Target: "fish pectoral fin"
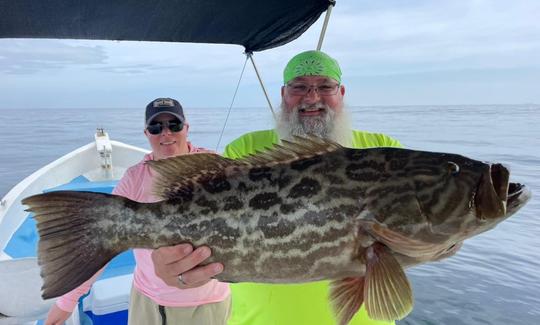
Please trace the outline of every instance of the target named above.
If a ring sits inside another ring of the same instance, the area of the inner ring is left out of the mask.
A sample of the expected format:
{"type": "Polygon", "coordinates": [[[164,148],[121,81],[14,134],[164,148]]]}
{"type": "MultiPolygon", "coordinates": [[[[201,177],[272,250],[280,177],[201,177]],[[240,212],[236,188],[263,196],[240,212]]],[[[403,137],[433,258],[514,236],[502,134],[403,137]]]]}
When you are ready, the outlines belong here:
{"type": "Polygon", "coordinates": [[[375,223],[370,223],[366,228],[367,232],[393,251],[407,256],[418,257],[435,254],[445,248],[447,246],[424,242],[421,240],[409,237],[392,230],[382,225],[375,223]]]}
{"type": "Polygon", "coordinates": [[[335,280],[330,283],[330,300],[336,317],[339,321],[339,325],[347,325],[351,319],[361,306],[364,300],[364,277],[349,277],[344,279],[335,280]]]}
{"type": "Polygon", "coordinates": [[[411,312],[413,305],[413,296],[410,284],[403,269],[387,247],[379,243],[375,243],[366,250],[366,269],[364,298],[366,310],[370,318],[378,320],[389,321],[393,321],[403,318],[411,312]]]}

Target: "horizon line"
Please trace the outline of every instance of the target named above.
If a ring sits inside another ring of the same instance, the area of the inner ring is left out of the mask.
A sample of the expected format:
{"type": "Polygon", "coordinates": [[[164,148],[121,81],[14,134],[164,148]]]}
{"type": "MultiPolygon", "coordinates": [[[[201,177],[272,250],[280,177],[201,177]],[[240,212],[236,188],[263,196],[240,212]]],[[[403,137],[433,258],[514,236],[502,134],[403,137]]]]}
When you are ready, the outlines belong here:
{"type": "MultiPolygon", "coordinates": [[[[352,105],[346,105],[345,107],[386,107],[430,107],[435,106],[448,107],[471,106],[540,106],[540,103],[527,103],[502,103],[496,104],[492,103],[480,104],[468,104],[464,103],[460,104],[405,104],[401,105],[395,104],[374,104],[352,105]]],[[[74,109],[81,110],[88,109],[86,110],[97,109],[138,109],[145,108],[142,106],[139,107],[133,106],[131,107],[0,107],[0,110],[5,110],[12,109],[16,110],[21,109],[41,109],[45,110],[50,109],[74,109]]],[[[184,109],[230,109],[226,106],[184,106],[184,109]]],[[[242,109],[268,109],[268,106],[234,106],[231,108],[242,109]]]]}

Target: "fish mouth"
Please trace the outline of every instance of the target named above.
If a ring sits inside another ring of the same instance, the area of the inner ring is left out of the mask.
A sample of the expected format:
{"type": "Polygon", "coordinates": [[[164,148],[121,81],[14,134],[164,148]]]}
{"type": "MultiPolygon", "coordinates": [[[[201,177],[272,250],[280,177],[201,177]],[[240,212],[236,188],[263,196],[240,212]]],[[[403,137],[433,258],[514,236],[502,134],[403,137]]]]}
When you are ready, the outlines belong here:
{"type": "Polygon", "coordinates": [[[501,164],[494,164],[487,167],[482,175],[475,195],[475,203],[477,216],[480,220],[495,219],[504,217],[508,217],[521,208],[531,198],[531,193],[525,185],[518,183],[513,183],[509,182],[509,170],[501,164]]]}
{"type": "Polygon", "coordinates": [[[482,174],[474,198],[475,202],[477,218],[481,220],[501,218],[506,215],[507,206],[507,202],[509,194],[509,170],[501,164],[493,164],[491,165],[486,165],[487,167],[482,174]]]}
{"type": "Polygon", "coordinates": [[[531,192],[525,185],[518,183],[510,183],[509,186],[507,204],[507,217],[513,214],[527,203],[527,202],[531,197],[531,192]]]}

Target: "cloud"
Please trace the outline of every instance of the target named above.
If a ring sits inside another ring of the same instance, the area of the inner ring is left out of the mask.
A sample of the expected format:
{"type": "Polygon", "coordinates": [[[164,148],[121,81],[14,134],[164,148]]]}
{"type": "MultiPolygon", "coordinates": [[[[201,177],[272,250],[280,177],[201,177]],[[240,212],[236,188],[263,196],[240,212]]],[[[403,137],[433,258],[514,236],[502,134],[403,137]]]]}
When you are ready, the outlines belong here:
{"type": "Polygon", "coordinates": [[[90,65],[103,64],[107,60],[107,55],[102,46],[70,44],[68,41],[35,39],[31,40],[27,39],[20,39],[12,40],[6,39],[0,41],[0,71],[7,74],[29,74],[56,69],[61,69],[67,66],[78,65],[90,65]]]}
{"type": "Polygon", "coordinates": [[[141,42],[126,41],[118,42],[104,41],[99,44],[105,49],[108,56],[107,64],[89,67],[89,70],[110,74],[119,74],[144,75],[169,78],[181,75],[189,76],[190,79],[195,79],[202,75],[212,74],[218,76],[237,76],[239,68],[245,59],[242,46],[233,45],[197,44],[193,43],[141,42]]]}
{"type": "Polygon", "coordinates": [[[377,7],[363,2],[352,7],[343,9],[341,15],[332,21],[326,48],[336,49],[343,61],[371,74],[376,73],[423,71],[476,68],[503,68],[531,66],[540,66],[540,26],[537,22],[540,12],[540,2],[517,0],[510,5],[507,1],[495,1],[478,0],[474,1],[407,1],[408,6],[399,6],[395,8],[390,5],[377,7]],[[342,31],[354,31],[348,33],[342,31]]]}

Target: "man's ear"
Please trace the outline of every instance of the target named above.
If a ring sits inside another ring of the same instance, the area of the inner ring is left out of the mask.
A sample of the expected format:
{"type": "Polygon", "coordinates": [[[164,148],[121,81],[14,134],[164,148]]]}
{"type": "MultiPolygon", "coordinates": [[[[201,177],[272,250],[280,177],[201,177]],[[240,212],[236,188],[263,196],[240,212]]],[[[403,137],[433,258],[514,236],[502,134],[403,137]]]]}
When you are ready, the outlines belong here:
{"type": "Polygon", "coordinates": [[[284,95],[285,89],[285,85],[284,85],[282,86],[281,87],[281,97],[285,96],[284,95]]]}
{"type": "Polygon", "coordinates": [[[344,85],[340,85],[340,90],[339,90],[341,94],[341,96],[344,96],[345,94],[345,87],[344,85]]]}

